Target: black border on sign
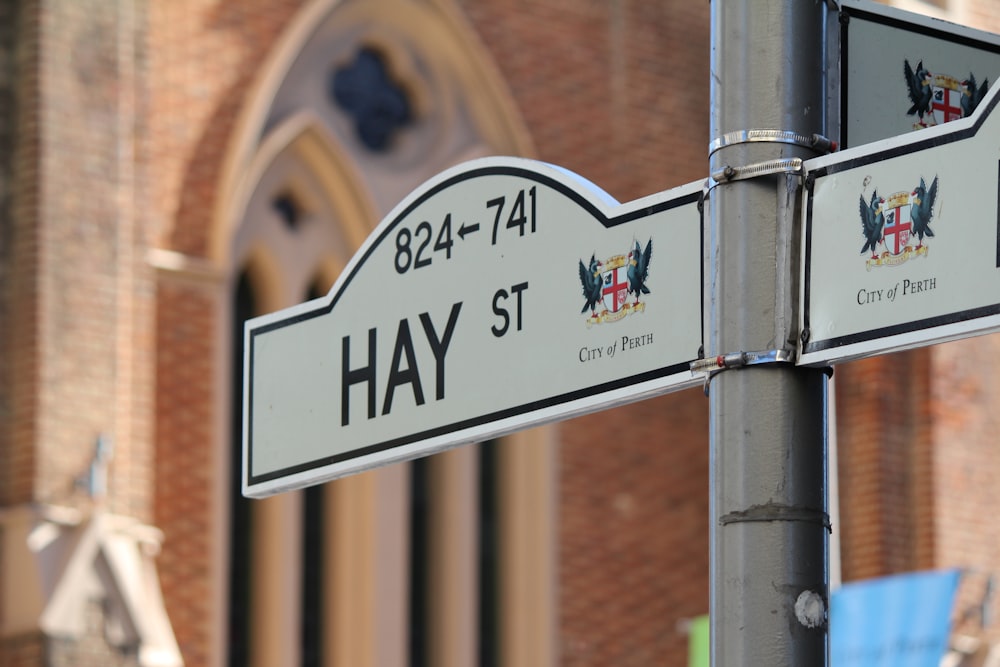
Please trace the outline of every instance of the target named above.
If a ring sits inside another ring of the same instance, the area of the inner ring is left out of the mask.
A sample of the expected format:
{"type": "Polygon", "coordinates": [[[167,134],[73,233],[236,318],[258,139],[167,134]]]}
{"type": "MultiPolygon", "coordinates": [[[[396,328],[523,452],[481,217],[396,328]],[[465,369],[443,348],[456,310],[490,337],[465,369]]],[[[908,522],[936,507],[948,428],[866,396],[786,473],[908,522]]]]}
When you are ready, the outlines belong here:
{"type": "MultiPolygon", "coordinates": [[[[328,304],[320,308],[262,326],[251,330],[247,352],[249,356],[248,405],[253,407],[253,372],[255,339],[259,335],[329,314],[370,256],[403,220],[428,199],[444,190],[464,181],[485,176],[502,175],[524,178],[554,189],[573,201],[607,229],[699,201],[703,194],[699,191],[615,216],[608,217],[586,197],[558,180],[526,168],[509,165],[496,165],[462,172],[435,185],[406,206],[368,247],[328,304]]],[[[571,402],[684,372],[690,369],[690,360],[628,377],[448,424],[360,448],[257,475],[253,475],[253,420],[246,415],[247,442],[246,486],[251,486],[391,449],[427,439],[571,402]]],[[[699,231],[702,257],[704,253],[704,233],[703,214],[699,214],[702,223],[699,231]]],[[[702,340],[704,340],[704,296],[699,286],[702,320],[702,340]]],[[[616,204],[613,208],[621,208],[623,204],[616,204]]]]}
{"type": "MultiPolygon", "coordinates": [[[[979,133],[982,126],[1000,103],[1000,93],[994,86],[982,111],[978,110],[975,122],[969,126],[949,133],[861,155],[852,159],[834,163],[809,172],[809,178],[814,181],[834,174],[881,161],[972,138],[979,133]]],[[[803,346],[803,353],[808,354],[868,341],[1000,314],[1000,303],[891,326],[869,330],[843,336],[812,341],[803,346]]],[[[811,268],[814,188],[810,187],[807,192],[804,291],[803,299],[805,328],[810,329],[811,268]]],[[[998,264],[1000,268],[1000,193],[998,193],[998,264]]]]}
{"type": "MultiPolygon", "coordinates": [[[[840,13],[840,80],[840,107],[843,118],[849,114],[848,98],[849,80],[849,43],[850,21],[855,18],[965,46],[1000,54],[1000,44],[955,34],[949,31],[884,15],[852,6],[842,6],[840,13]]],[[[841,147],[845,149],[851,147],[848,134],[848,125],[841,121],[840,134],[841,147]]]]}
{"type": "Polygon", "coordinates": [[[836,348],[848,345],[922,330],[926,330],[938,327],[1000,314],[1000,303],[910,322],[903,324],[880,328],[811,343],[806,346],[806,353],[812,353],[836,348]]]}

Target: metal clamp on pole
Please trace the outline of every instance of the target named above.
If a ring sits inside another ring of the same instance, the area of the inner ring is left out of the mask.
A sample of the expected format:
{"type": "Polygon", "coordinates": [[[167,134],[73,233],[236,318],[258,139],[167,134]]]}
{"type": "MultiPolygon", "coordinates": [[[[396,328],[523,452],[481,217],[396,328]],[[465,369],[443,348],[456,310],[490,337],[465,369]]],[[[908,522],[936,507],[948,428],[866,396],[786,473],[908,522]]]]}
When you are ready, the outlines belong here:
{"type": "MultiPolygon", "coordinates": [[[[807,136],[790,131],[769,129],[750,129],[729,132],[711,141],[709,145],[709,156],[727,146],[750,143],[774,143],[795,145],[811,149],[821,154],[833,152],[839,148],[837,142],[818,134],[807,136]]],[[[791,173],[802,174],[802,159],[795,157],[769,160],[737,167],[728,165],[711,173],[710,189],[719,183],[759,177],[777,173],[791,173]]]]}
{"type": "Polygon", "coordinates": [[[690,365],[691,372],[705,374],[705,389],[707,393],[709,383],[714,376],[723,371],[756,365],[785,363],[790,364],[795,364],[795,351],[783,349],[731,353],[692,361],[690,365]]]}
{"type": "Polygon", "coordinates": [[[750,129],[729,132],[711,141],[709,145],[709,156],[725,146],[747,143],[782,143],[800,146],[812,149],[823,154],[834,152],[839,148],[837,142],[818,134],[807,136],[790,131],[769,129],[750,129]]]}
{"type": "Polygon", "coordinates": [[[788,173],[801,174],[803,160],[799,158],[784,158],[765,161],[739,167],[727,165],[723,168],[711,173],[710,189],[715,185],[722,182],[728,182],[764,176],[777,173],[788,173]]]}

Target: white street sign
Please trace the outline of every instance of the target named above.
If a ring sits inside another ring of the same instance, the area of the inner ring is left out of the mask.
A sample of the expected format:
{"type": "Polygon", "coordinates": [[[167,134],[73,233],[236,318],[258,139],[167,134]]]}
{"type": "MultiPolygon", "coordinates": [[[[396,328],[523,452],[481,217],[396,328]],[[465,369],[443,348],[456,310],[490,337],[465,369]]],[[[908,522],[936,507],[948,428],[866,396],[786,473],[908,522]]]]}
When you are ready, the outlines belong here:
{"type": "Polygon", "coordinates": [[[802,326],[807,338],[800,351],[799,364],[826,364],[991,332],[1000,328],[1000,116],[1000,86],[994,86],[972,117],[893,139],[804,162],[806,180],[802,326]]]}
{"type": "Polygon", "coordinates": [[[885,6],[866,0],[843,0],[841,10],[841,145],[853,147],[966,117],[988,88],[1000,75],[1000,36],[885,6]]]}
{"type": "Polygon", "coordinates": [[[474,161],[442,173],[411,194],[373,231],[327,296],[246,323],[243,493],[259,498],[462,444],[698,384],[688,368],[702,344],[702,268],[701,184],[693,184],[621,205],[585,180],[560,168],[524,159],[493,158],[474,161]]]}

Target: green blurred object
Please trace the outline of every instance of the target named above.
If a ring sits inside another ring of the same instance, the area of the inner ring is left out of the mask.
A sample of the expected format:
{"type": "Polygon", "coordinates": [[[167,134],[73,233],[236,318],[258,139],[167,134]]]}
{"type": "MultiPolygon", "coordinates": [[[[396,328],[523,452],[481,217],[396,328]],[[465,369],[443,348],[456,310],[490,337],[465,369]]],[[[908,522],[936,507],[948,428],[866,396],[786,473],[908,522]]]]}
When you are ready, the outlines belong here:
{"type": "Polygon", "coordinates": [[[707,614],[692,619],[689,632],[689,650],[688,667],[709,667],[710,663],[709,658],[710,645],[709,632],[709,617],[707,614]]]}

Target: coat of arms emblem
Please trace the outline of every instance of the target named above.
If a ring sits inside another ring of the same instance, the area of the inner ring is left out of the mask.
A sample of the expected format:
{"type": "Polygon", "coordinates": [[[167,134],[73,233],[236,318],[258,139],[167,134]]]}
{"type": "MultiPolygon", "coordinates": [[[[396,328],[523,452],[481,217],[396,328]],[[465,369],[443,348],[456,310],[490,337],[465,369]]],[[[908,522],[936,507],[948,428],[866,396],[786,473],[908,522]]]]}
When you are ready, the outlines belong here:
{"type": "Polygon", "coordinates": [[[859,208],[865,240],[861,253],[872,252],[866,263],[868,269],[879,266],[894,266],[913,258],[928,255],[928,248],[924,243],[925,238],[933,238],[934,234],[930,227],[937,195],[938,181],[936,176],[928,189],[923,177],[914,191],[902,191],[893,193],[887,197],[880,197],[875,190],[867,204],[863,196],[859,200],[859,208]],[[878,245],[885,247],[880,255],[878,245]]]}
{"type": "Polygon", "coordinates": [[[649,294],[651,289],[646,285],[652,252],[651,238],[643,249],[637,240],[634,244],[634,248],[626,255],[615,255],[602,261],[597,260],[596,254],[592,254],[589,263],[579,262],[579,275],[585,300],[581,314],[591,311],[586,321],[588,325],[617,321],[629,315],[645,311],[645,302],[640,301],[640,295],[649,294]],[[629,294],[634,294],[634,301],[629,302],[629,294]]]}
{"type": "Polygon", "coordinates": [[[956,77],[945,74],[933,74],[925,67],[922,60],[918,62],[915,69],[904,58],[904,76],[911,105],[906,114],[918,116],[913,128],[918,129],[932,126],[970,116],[984,97],[989,88],[988,78],[979,84],[971,71],[967,78],[961,80],[956,77]]]}

